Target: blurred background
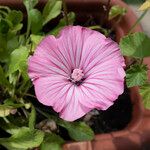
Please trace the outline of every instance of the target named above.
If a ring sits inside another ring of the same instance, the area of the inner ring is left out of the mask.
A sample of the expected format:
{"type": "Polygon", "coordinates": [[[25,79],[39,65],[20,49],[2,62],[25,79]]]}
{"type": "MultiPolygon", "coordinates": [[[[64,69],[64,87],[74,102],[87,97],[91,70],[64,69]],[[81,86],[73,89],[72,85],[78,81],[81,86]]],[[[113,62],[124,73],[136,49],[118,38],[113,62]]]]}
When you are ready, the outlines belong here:
{"type": "MultiPolygon", "coordinates": [[[[146,0],[123,0],[127,3],[128,3],[138,17],[139,16],[143,13],[142,12],[138,10],[139,6],[146,0]]],[[[150,11],[148,11],[144,18],[143,18],[141,22],[143,29],[145,32],[146,33],[150,36],[150,24],[149,26],[150,18],[150,11]]]]}

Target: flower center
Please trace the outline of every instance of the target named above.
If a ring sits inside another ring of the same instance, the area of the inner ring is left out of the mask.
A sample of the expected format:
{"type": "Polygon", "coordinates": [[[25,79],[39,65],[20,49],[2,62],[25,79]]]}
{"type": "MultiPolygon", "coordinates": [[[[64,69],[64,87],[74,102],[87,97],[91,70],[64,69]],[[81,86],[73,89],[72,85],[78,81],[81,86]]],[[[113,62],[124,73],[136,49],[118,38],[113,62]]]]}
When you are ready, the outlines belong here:
{"type": "Polygon", "coordinates": [[[75,83],[81,81],[83,79],[84,73],[83,75],[83,70],[79,69],[74,69],[71,75],[71,81],[75,83]]]}

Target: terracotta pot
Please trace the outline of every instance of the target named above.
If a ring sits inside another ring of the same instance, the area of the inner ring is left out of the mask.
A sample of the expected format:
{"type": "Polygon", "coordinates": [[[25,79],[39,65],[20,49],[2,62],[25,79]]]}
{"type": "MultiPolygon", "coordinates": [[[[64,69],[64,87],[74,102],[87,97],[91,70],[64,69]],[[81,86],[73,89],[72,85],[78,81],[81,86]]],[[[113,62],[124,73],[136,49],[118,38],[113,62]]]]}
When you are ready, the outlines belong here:
{"type": "MultiPolygon", "coordinates": [[[[125,129],[120,131],[112,132],[107,134],[103,134],[95,135],[95,137],[93,141],[76,142],[72,142],[66,143],[63,147],[64,150],[140,150],[144,147],[145,149],[150,146],[150,133],[150,111],[144,109],[142,104],[141,102],[141,98],[138,91],[138,87],[135,87],[130,89],[131,99],[133,106],[132,119],[125,129]]],[[[104,10],[103,6],[107,4],[107,0],[66,0],[67,2],[68,10],[76,12],[77,16],[77,19],[79,23],[83,24],[84,20],[86,20],[88,16],[92,14],[98,23],[103,23],[106,18],[106,16],[104,16],[104,10]]],[[[127,14],[125,15],[120,23],[116,25],[114,24],[116,35],[116,39],[118,43],[120,39],[120,38],[128,33],[129,30],[136,20],[137,19],[136,17],[132,11],[123,1],[119,0],[111,0],[111,5],[116,5],[116,4],[126,8],[127,10],[127,14]]],[[[25,9],[20,0],[0,0],[0,5],[6,5],[11,7],[15,9],[20,9],[25,12],[25,9]]],[[[134,28],[133,32],[141,32],[142,30],[141,26],[139,25],[134,28]]],[[[47,0],[41,0],[37,7],[43,7],[46,1],[47,0]]],[[[150,66],[150,58],[145,59],[145,63],[149,64],[149,68],[150,66]]],[[[150,79],[150,75],[149,73],[149,77],[150,79]]]]}

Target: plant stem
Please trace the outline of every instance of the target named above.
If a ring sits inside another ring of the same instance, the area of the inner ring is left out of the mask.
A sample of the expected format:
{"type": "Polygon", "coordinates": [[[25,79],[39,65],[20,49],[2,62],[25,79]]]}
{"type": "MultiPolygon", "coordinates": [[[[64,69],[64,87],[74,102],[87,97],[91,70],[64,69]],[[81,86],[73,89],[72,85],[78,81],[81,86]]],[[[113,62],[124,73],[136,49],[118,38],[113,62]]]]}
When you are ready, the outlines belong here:
{"type": "Polygon", "coordinates": [[[35,107],[36,111],[40,113],[42,115],[48,119],[51,119],[55,121],[56,123],[57,121],[59,119],[54,116],[48,114],[39,109],[40,108],[35,107]]]}
{"type": "Polygon", "coordinates": [[[26,118],[28,118],[28,114],[26,110],[23,108],[21,108],[26,118]]]}
{"type": "Polygon", "coordinates": [[[3,118],[6,123],[10,123],[8,119],[5,117],[3,117],[3,118]]]}
{"type": "Polygon", "coordinates": [[[133,30],[139,23],[143,18],[147,12],[147,11],[146,9],[136,21],[130,29],[128,33],[129,33],[130,35],[133,30]]]}
{"type": "Polygon", "coordinates": [[[32,5],[30,0],[29,1],[29,8],[25,8],[27,9],[27,26],[26,39],[27,40],[29,36],[31,27],[31,20],[29,12],[30,12],[31,6],[32,5]]]}
{"type": "Polygon", "coordinates": [[[62,0],[63,6],[64,16],[66,21],[66,25],[70,25],[69,24],[67,13],[67,10],[66,1],[64,0],[62,0]]]}
{"type": "Polygon", "coordinates": [[[25,93],[24,96],[27,96],[32,97],[37,99],[36,96],[33,95],[28,93],[25,93]]]}
{"type": "Polygon", "coordinates": [[[29,14],[27,12],[28,16],[28,21],[27,26],[26,39],[27,40],[30,33],[31,23],[29,16],[29,14]]]}
{"type": "Polygon", "coordinates": [[[143,60],[145,59],[141,58],[140,61],[140,65],[144,64],[143,63],[143,60]]]}

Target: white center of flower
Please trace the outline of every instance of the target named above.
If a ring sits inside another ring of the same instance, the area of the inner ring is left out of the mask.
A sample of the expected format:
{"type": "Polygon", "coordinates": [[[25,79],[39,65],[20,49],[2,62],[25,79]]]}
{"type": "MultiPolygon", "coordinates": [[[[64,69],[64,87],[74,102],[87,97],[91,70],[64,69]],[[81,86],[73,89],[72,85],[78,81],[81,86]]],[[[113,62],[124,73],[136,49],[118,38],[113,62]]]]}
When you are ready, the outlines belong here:
{"type": "Polygon", "coordinates": [[[78,82],[79,81],[83,78],[84,74],[83,75],[83,70],[79,69],[74,69],[71,75],[71,78],[73,82],[78,82]]]}

